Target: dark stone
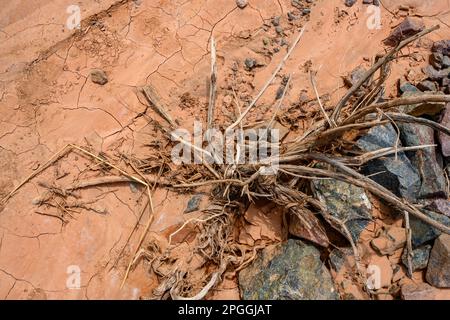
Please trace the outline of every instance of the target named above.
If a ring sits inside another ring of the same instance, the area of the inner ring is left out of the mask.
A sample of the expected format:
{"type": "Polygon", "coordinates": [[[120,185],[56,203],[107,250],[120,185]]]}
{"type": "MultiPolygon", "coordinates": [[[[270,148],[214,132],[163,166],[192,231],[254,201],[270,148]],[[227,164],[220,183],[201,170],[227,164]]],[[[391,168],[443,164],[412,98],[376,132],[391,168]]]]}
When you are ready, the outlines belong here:
{"type": "Polygon", "coordinates": [[[443,65],[444,56],[442,53],[438,52],[435,52],[430,55],[430,63],[436,70],[442,69],[443,65]]]}
{"type": "MultiPolygon", "coordinates": [[[[371,179],[390,190],[397,195],[411,201],[415,201],[420,185],[420,179],[419,175],[404,152],[397,152],[397,160],[393,154],[376,160],[371,161],[363,167],[363,173],[367,175],[372,175],[371,179]]],[[[364,151],[368,152],[395,146],[397,139],[397,132],[390,123],[386,125],[371,128],[368,133],[357,141],[357,146],[364,151]]]]}
{"type": "Polygon", "coordinates": [[[336,248],[330,253],[329,258],[331,268],[336,272],[339,272],[340,270],[344,265],[347,261],[348,258],[354,255],[353,250],[350,248],[336,248]]]}
{"type": "Polygon", "coordinates": [[[442,68],[449,68],[450,66],[450,57],[446,56],[444,56],[442,62],[442,68]]]}
{"type": "Polygon", "coordinates": [[[257,66],[257,63],[255,59],[253,58],[246,58],[244,62],[245,66],[248,70],[251,70],[257,66]]]}
{"type": "Polygon", "coordinates": [[[437,91],[437,87],[435,83],[431,81],[427,80],[420,82],[417,86],[418,89],[422,91],[437,91]]]}
{"type": "Polygon", "coordinates": [[[397,26],[391,33],[388,38],[384,40],[385,45],[394,46],[398,44],[398,43],[407,38],[424,30],[425,26],[422,20],[415,18],[407,17],[404,21],[397,26]]]}
{"type": "Polygon", "coordinates": [[[432,47],[432,52],[438,52],[444,55],[450,56],[450,40],[442,40],[434,43],[432,47]]]}
{"type": "Polygon", "coordinates": [[[360,66],[359,66],[353,70],[350,74],[349,76],[345,77],[344,81],[347,86],[351,87],[360,81],[364,76],[367,71],[364,67],[360,66]]]}
{"type": "Polygon", "coordinates": [[[90,71],[91,80],[92,82],[97,84],[102,85],[106,84],[108,82],[108,78],[106,74],[103,70],[99,69],[94,69],[90,71]]]}
{"type": "Polygon", "coordinates": [[[450,217],[450,201],[446,199],[434,199],[427,203],[426,208],[430,210],[434,211],[447,216],[448,217],[450,217]]]}
{"type": "Polygon", "coordinates": [[[358,1],[356,0],[345,0],[345,4],[347,7],[351,7],[358,1]]]}
{"type": "Polygon", "coordinates": [[[450,73],[450,68],[446,68],[441,70],[436,70],[433,66],[429,65],[428,64],[423,70],[430,80],[434,81],[438,81],[438,82],[442,81],[443,78],[448,77],[449,77],[450,73]]]}
{"type": "Polygon", "coordinates": [[[314,191],[320,201],[326,205],[329,214],[344,222],[355,241],[359,240],[359,235],[365,228],[372,218],[371,213],[371,204],[366,194],[363,189],[348,183],[333,179],[323,179],[321,180],[314,180],[313,183],[314,191]]]}
{"type": "Polygon", "coordinates": [[[306,8],[302,10],[302,14],[305,15],[307,15],[311,13],[311,9],[307,8],[306,8]]]}
{"type": "Polygon", "coordinates": [[[198,210],[201,201],[202,195],[200,194],[198,194],[191,197],[187,204],[187,208],[185,209],[184,213],[190,213],[198,210]]]}
{"type": "Polygon", "coordinates": [[[419,92],[419,91],[415,86],[408,82],[404,82],[400,84],[399,88],[401,92],[401,93],[410,92],[419,92]]]}
{"type": "MultiPolygon", "coordinates": [[[[420,270],[425,269],[427,266],[430,255],[431,249],[431,245],[425,245],[413,250],[413,256],[411,260],[412,271],[414,272],[420,270]]],[[[406,249],[405,249],[402,255],[402,262],[406,268],[408,267],[407,256],[408,253],[406,249]]]]}
{"type": "Polygon", "coordinates": [[[378,6],[380,6],[380,1],[378,0],[373,0],[373,5],[378,6]]]}
{"type": "MultiPolygon", "coordinates": [[[[412,236],[412,244],[414,248],[415,248],[427,242],[435,239],[440,236],[442,232],[419,219],[413,216],[410,216],[410,224],[412,236]]],[[[449,227],[450,227],[450,218],[444,215],[440,214],[431,211],[425,210],[421,211],[431,218],[449,227]]]]}
{"type": "Polygon", "coordinates": [[[335,300],[340,299],[329,271],[320,260],[320,252],[312,245],[307,244],[299,240],[291,240],[285,243],[269,246],[260,251],[251,265],[244,269],[239,274],[239,285],[242,299],[247,300],[335,300]]]}
{"type": "Polygon", "coordinates": [[[280,24],[280,17],[278,16],[274,17],[273,17],[271,22],[273,22],[271,23],[275,26],[279,26],[280,24]]]}
{"type": "Polygon", "coordinates": [[[436,287],[441,288],[450,288],[450,235],[446,234],[442,234],[435,242],[433,248],[431,252],[426,275],[426,279],[428,283],[436,287]]]}
{"type": "MultiPolygon", "coordinates": [[[[450,157],[450,136],[442,132],[439,132],[438,135],[441,146],[441,150],[444,157],[450,157]]],[[[446,127],[450,127],[450,103],[447,103],[445,110],[440,121],[440,124],[446,127]]]]}
{"type": "Polygon", "coordinates": [[[373,4],[373,0],[363,0],[363,4],[373,4]]]}
{"type": "MultiPolygon", "coordinates": [[[[442,170],[437,161],[435,148],[430,147],[414,151],[407,152],[406,154],[418,173],[421,179],[421,184],[417,198],[447,197],[446,188],[446,180],[442,170]]],[[[415,124],[403,123],[397,123],[401,133],[401,138],[403,145],[409,147],[421,145],[431,145],[435,144],[434,134],[434,130],[427,126],[415,124]]]]}

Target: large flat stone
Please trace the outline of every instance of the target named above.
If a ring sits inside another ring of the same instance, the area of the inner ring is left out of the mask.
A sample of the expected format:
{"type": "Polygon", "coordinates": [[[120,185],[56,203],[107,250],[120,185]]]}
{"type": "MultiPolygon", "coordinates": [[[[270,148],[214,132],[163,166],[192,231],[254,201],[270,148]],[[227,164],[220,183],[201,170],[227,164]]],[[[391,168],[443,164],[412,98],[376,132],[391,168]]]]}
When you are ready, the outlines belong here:
{"type": "Polygon", "coordinates": [[[329,271],[325,266],[320,259],[320,252],[314,246],[299,240],[291,240],[284,243],[267,247],[260,252],[254,262],[239,273],[239,284],[241,292],[241,297],[245,300],[333,300],[340,299],[329,271]]]}
{"type": "Polygon", "coordinates": [[[426,277],[427,282],[436,287],[441,288],[450,288],[450,235],[446,234],[442,234],[435,242],[433,248],[431,252],[427,270],[426,277]]]}
{"type": "MultiPolygon", "coordinates": [[[[366,175],[371,175],[371,179],[388,189],[397,195],[411,201],[415,201],[420,188],[420,178],[418,173],[404,152],[397,152],[397,159],[394,154],[378,159],[372,160],[363,167],[362,172],[366,175]]],[[[394,147],[396,144],[398,134],[391,124],[371,128],[366,135],[360,138],[357,142],[357,146],[365,152],[375,151],[383,148],[394,147]]],[[[397,146],[402,147],[401,143],[397,146]]]]}

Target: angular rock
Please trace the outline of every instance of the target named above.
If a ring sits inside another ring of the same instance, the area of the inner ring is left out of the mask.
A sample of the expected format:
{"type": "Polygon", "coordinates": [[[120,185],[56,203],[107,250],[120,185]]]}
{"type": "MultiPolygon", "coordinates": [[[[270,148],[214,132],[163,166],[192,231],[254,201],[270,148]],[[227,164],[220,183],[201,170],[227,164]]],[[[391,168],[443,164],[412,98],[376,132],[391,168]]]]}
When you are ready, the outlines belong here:
{"type": "Polygon", "coordinates": [[[347,7],[351,7],[358,1],[356,0],[345,0],[345,4],[347,7]]]}
{"type": "Polygon", "coordinates": [[[391,33],[388,38],[384,40],[385,45],[394,46],[403,40],[411,36],[424,30],[425,26],[422,20],[415,18],[407,17],[404,21],[397,26],[391,33]]]}
{"type": "Polygon", "coordinates": [[[400,84],[399,88],[401,92],[401,93],[410,92],[419,92],[419,89],[418,89],[413,85],[409,82],[404,82],[400,84]]]}
{"type": "Polygon", "coordinates": [[[430,80],[435,81],[441,82],[444,78],[449,77],[450,73],[450,68],[446,68],[441,70],[436,70],[433,66],[429,65],[423,69],[423,72],[427,75],[430,80]]]}
{"type": "Polygon", "coordinates": [[[435,83],[431,81],[427,80],[420,82],[417,86],[418,89],[422,91],[437,91],[437,87],[435,83]]]}
{"type": "MultiPolygon", "coordinates": [[[[394,155],[387,156],[381,159],[376,159],[371,161],[363,167],[363,173],[367,175],[372,175],[371,179],[390,190],[397,195],[414,202],[420,187],[420,179],[419,175],[404,152],[398,152],[396,160],[394,155]]],[[[397,132],[390,123],[386,125],[371,128],[368,133],[357,141],[357,146],[364,151],[368,152],[395,146],[397,138],[397,132]]]]}
{"type": "MultiPolygon", "coordinates": [[[[410,225],[412,233],[412,244],[414,248],[415,248],[427,242],[435,239],[440,236],[442,232],[419,219],[415,217],[410,215],[410,225]]],[[[421,211],[431,218],[449,227],[450,227],[450,218],[444,215],[440,214],[431,211],[425,210],[421,211]]]]}
{"type": "Polygon", "coordinates": [[[450,66],[450,57],[448,56],[444,56],[442,62],[442,68],[449,68],[450,66]]]}
{"type": "Polygon", "coordinates": [[[184,213],[190,213],[198,210],[199,208],[202,196],[201,194],[197,194],[197,195],[192,196],[188,202],[185,210],[184,213]]]}
{"type": "Polygon", "coordinates": [[[106,84],[108,82],[108,78],[106,73],[103,70],[99,69],[94,69],[90,71],[91,80],[92,82],[97,84],[102,85],[106,84]]]}
{"type": "Polygon", "coordinates": [[[436,70],[442,69],[443,65],[444,56],[442,53],[438,52],[435,52],[430,55],[430,63],[436,70]]]}
{"type": "Polygon", "coordinates": [[[406,242],[406,232],[404,228],[394,227],[394,226],[389,228],[382,231],[379,236],[371,241],[371,245],[378,254],[382,255],[392,255],[396,251],[404,246],[406,242]]]}
{"type": "MultiPolygon", "coordinates": [[[[445,107],[445,103],[425,102],[417,104],[410,105],[400,106],[398,111],[405,113],[418,117],[419,116],[427,115],[432,116],[438,115],[445,107]]],[[[402,97],[405,97],[434,94],[441,94],[437,92],[428,92],[424,93],[418,90],[416,91],[407,91],[402,94],[402,97]]]]}
{"type": "Polygon", "coordinates": [[[341,249],[336,248],[330,253],[329,258],[331,268],[336,272],[339,272],[344,265],[348,263],[349,257],[353,257],[353,250],[350,248],[339,248],[341,249]]]}
{"type": "Polygon", "coordinates": [[[450,235],[446,234],[442,234],[435,242],[433,248],[431,252],[426,275],[426,279],[428,283],[436,287],[441,288],[450,288],[450,235]]]}
{"type": "Polygon", "coordinates": [[[321,180],[314,180],[313,183],[314,191],[320,201],[325,204],[330,214],[346,224],[345,225],[351,234],[354,241],[358,240],[360,234],[365,228],[372,218],[371,213],[371,204],[366,194],[363,189],[347,183],[333,179],[323,179],[321,180]]]}
{"type": "Polygon", "coordinates": [[[353,70],[350,74],[350,75],[344,78],[344,80],[345,84],[349,87],[351,87],[361,80],[367,71],[364,67],[360,66],[359,66],[353,70]]]}
{"type": "Polygon", "coordinates": [[[257,66],[257,61],[255,59],[251,58],[246,58],[244,62],[245,66],[248,70],[251,70],[257,66]]]}
{"type": "MultiPolygon", "coordinates": [[[[426,268],[429,260],[431,249],[431,245],[425,245],[413,250],[413,256],[411,260],[412,271],[414,272],[418,270],[421,270],[426,268]]],[[[404,250],[404,251],[402,255],[402,262],[405,267],[408,268],[407,255],[408,255],[407,250],[404,250]]]]}
{"type": "Polygon", "coordinates": [[[450,217],[450,201],[446,199],[434,199],[427,203],[426,208],[430,210],[448,216],[446,217],[450,217]]]}
{"type": "Polygon", "coordinates": [[[442,40],[434,43],[432,47],[432,52],[436,52],[440,53],[444,55],[450,56],[450,40],[442,40]]]}
{"type": "MultiPolygon", "coordinates": [[[[442,153],[444,157],[449,157],[450,155],[450,136],[444,133],[440,132],[439,131],[438,135],[442,153]]],[[[445,110],[441,118],[440,124],[446,127],[450,127],[450,104],[449,102],[446,106],[445,110]]]]}
{"type": "Polygon", "coordinates": [[[425,283],[410,283],[406,284],[401,287],[401,291],[402,299],[405,300],[434,300],[435,298],[435,288],[425,283]]]}
{"type": "Polygon", "coordinates": [[[258,253],[257,257],[251,265],[244,269],[239,274],[239,285],[241,293],[241,297],[245,300],[335,300],[339,298],[330,273],[320,259],[320,252],[313,246],[298,240],[290,240],[285,243],[267,247],[258,253]]]}
{"type": "MultiPolygon", "coordinates": [[[[446,180],[443,171],[437,161],[435,148],[426,148],[414,151],[406,152],[406,154],[416,169],[421,179],[421,184],[417,198],[447,197],[446,190],[446,180]]],[[[409,147],[421,145],[431,145],[435,144],[434,134],[434,130],[427,126],[415,124],[403,123],[399,123],[398,126],[401,133],[401,138],[403,145],[409,147]]]]}

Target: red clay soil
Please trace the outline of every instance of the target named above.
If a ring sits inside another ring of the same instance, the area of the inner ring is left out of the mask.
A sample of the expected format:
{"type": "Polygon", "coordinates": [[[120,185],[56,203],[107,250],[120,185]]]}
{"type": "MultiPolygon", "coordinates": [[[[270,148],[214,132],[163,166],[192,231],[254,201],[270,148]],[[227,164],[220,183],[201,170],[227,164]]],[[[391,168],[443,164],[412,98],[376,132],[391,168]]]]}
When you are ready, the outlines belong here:
{"type": "MultiPolygon", "coordinates": [[[[292,105],[305,98],[315,99],[305,64],[318,71],[316,81],[320,94],[329,93],[329,107],[345,92],[343,77],[359,65],[369,65],[377,53],[384,52],[382,41],[406,14],[421,17],[427,26],[440,24],[442,28],[404,51],[415,55],[399,59],[394,65],[387,86],[387,95],[397,95],[396,82],[404,73],[419,78],[432,41],[450,38],[450,0],[383,0],[381,29],[367,29],[368,7],[359,2],[350,8],[345,7],[342,0],[315,0],[310,14],[289,23],[287,13],[295,10],[290,0],[249,0],[247,6],[240,10],[232,0],[193,0],[77,1],[81,9],[82,32],[71,31],[66,28],[68,0],[14,0],[3,4],[0,15],[0,199],[5,196],[26,177],[39,168],[54,154],[68,143],[88,145],[99,152],[147,155],[152,154],[151,144],[157,142],[160,134],[140,115],[147,107],[137,99],[136,89],[144,84],[153,86],[173,117],[177,119],[181,127],[190,128],[194,120],[206,121],[210,64],[209,48],[212,36],[216,42],[218,62],[217,121],[225,120],[232,98],[231,83],[242,98],[255,95],[285,55],[288,46],[277,45],[278,34],[271,24],[271,17],[281,16],[281,25],[289,45],[302,25],[306,28],[304,36],[283,69],[282,74],[292,73],[292,85],[284,105],[292,105]],[[105,70],[109,80],[105,85],[94,84],[88,76],[93,68],[105,70]],[[254,58],[261,65],[249,72],[243,67],[245,58],[254,58]],[[400,5],[410,6],[410,11],[397,10],[400,5]]],[[[70,153],[23,186],[0,210],[0,299],[137,299],[150,296],[158,282],[145,263],[140,263],[130,274],[122,290],[120,285],[147,218],[143,217],[131,240],[127,241],[145,202],[141,190],[126,184],[116,184],[83,190],[79,194],[84,201],[95,200],[90,208],[78,208],[67,223],[43,214],[54,212],[54,208],[37,208],[32,202],[46,191],[40,183],[55,183],[63,187],[80,177],[95,176],[100,165],[77,153],[70,153]],[[81,269],[81,285],[78,290],[66,288],[72,265],[81,269]]],[[[148,234],[164,238],[193,215],[183,213],[190,197],[157,187],[154,196],[155,218],[148,234]]],[[[264,237],[270,241],[281,241],[281,232],[256,213],[247,212],[250,227],[240,240],[247,244],[264,237]]],[[[278,76],[259,102],[259,108],[250,115],[249,122],[266,119],[282,79],[278,76]]],[[[212,291],[208,298],[240,298],[236,279],[230,278],[212,291]]],[[[369,262],[374,256],[368,243],[382,225],[399,223],[379,218],[367,231],[360,245],[367,250],[363,258],[369,262]]],[[[298,119],[299,132],[311,122],[306,116],[298,119]]],[[[420,284],[424,276],[419,274],[414,278],[420,284]]],[[[349,283],[346,290],[358,291],[349,283]]],[[[152,110],[147,110],[150,117],[157,117],[152,110]]]]}

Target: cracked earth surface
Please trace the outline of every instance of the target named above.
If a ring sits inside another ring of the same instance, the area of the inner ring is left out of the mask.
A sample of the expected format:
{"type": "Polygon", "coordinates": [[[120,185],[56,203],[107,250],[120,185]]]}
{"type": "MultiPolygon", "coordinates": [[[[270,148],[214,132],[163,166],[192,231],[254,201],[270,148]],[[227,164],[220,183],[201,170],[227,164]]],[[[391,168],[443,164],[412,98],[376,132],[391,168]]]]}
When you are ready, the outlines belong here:
{"type": "MultiPolygon", "coordinates": [[[[379,52],[379,44],[398,22],[386,9],[395,7],[398,1],[383,1],[382,29],[369,31],[366,25],[367,14],[362,4],[346,10],[350,13],[342,19],[336,17],[336,8],[344,9],[341,0],[314,1],[311,15],[287,24],[286,13],[295,9],[288,0],[250,0],[246,8],[240,10],[232,0],[194,0],[78,1],[83,21],[81,34],[65,28],[66,9],[72,2],[64,0],[9,1],[0,11],[0,186],[1,199],[27,176],[68,143],[89,144],[95,150],[108,152],[119,150],[124,153],[144,154],[149,152],[148,141],[157,141],[158,135],[145,118],[140,116],[148,108],[137,99],[136,88],[143,85],[152,85],[181,127],[190,128],[194,120],[206,121],[207,85],[210,67],[209,47],[213,36],[217,43],[218,73],[217,111],[219,118],[226,118],[231,99],[230,91],[231,78],[243,100],[254,95],[274,70],[286,52],[286,46],[281,46],[278,52],[262,44],[267,38],[270,44],[279,37],[274,29],[265,27],[274,16],[281,16],[287,43],[293,40],[299,27],[306,25],[306,33],[281,73],[292,72],[292,86],[285,104],[296,104],[301,94],[314,97],[303,65],[310,60],[319,71],[317,75],[318,91],[331,93],[329,101],[336,101],[343,91],[342,76],[379,52]],[[108,74],[109,81],[104,87],[91,82],[88,75],[93,68],[100,68],[108,74]],[[250,56],[262,64],[252,72],[245,72],[242,61],[250,56]],[[189,97],[190,105],[186,106],[182,97],[189,97]]],[[[138,240],[137,234],[127,243],[127,238],[136,223],[143,204],[142,191],[131,185],[111,185],[81,191],[82,199],[96,199],[95,205],[106,212],[102,214],[81,208],[69,223],[63,224],[57,219],[37,213],[32,201],[46,191],[39,185],[40,181],[56,181],[61,185],[65,185],[95,166],[90,160],[72,152],[25,185],[0,211],[0,299],[135,299],[148,296],[158,283],[142,263],[131,273],[123,289],[119,289],[130,255],[138,240]],[[68,266],[80,266],[82,287],[78,290],[67,289],[68,266]]],[[[155,218],[149,233],[166,237],[188,218],[183,212],[190,197],[158,188],[154,193],[155,218]]],[[[405,1],[400,2],[412,5],[427,24],[441,23],[441,29],[427,38],[431,40],[450,38],[449,1],[405,1]]],[[[249,117],[255,121],[263,119],[282,80],[278,77],[260,101],[260,109],[249,117]]],[[[211,298],[240,298],[235,282],[226,280],[219,291],[212,293],[211,298]]],[[[405,59],[393,67],[392,73],[404,74],[410,67],[405,59]]],[[[299,124],[299,130],[309,122],[305,117],[299,124]]],[[[394,88],[393,81],[387,88],[394,88]]]]}

